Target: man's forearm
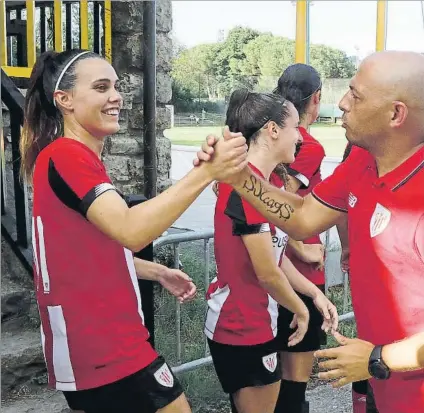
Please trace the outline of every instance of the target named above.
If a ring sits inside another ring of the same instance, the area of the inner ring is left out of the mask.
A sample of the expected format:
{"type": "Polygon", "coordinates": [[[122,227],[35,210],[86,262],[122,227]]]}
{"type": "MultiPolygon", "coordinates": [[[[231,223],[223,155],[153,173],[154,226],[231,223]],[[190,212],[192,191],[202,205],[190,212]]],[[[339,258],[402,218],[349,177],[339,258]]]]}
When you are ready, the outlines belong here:
{"type": "Polygon", "coordinates": [[[320,233],[333,226],[339,218],[340,213],[320,204],[308,195],[308,198],[303,198],[298,195],[280,189],[272,185],[256,175],[247,167],[242,173],[237,183],[232,184],[235,190],[266,218],[275,225],[283,230],[292,238],[296,240],[303,240],[309,237],[320,233]]]}
{"type": "Polygon", "coordinates": [[[382,359],[392,372],[400,372],[424,369],[424,332],[422,332],[409,337],[401,341],[390,344],[384,346],[382,352],[382,359]]]}
{"type": "Polygon", "coordinates": [[[159,281],[163,274],[167,269],[167,267],[157,263],[144,260],[134,257],[134,261],[137,277],[140,279],[155,281],[159,281]]]}

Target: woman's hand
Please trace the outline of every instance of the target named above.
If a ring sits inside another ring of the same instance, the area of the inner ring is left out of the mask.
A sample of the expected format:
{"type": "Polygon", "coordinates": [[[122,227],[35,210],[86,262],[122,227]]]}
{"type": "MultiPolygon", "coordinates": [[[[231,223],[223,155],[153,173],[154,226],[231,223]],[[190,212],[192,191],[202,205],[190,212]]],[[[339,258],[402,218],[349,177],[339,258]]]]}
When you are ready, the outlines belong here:
{"type": "Polygon", "coordinates": [[[324,246],[321,244],[304,244],[304,250],[302,256],[304,262],[312,264],[316,263],[316,269],[320,270],[324,268],[324,246]]]}
{"type": "Polygon", "coordinates": [[[158,280],[160,284],[174,296],[177,298],[180,303],[183,303],[191,300],[195,297],[197,289],[191,278],[183,272],[177,269],[172,269],[166,268],[163,272],[158,280]]]}
{"type": "Polygon", "coordinates": [[[331,329],[331,333],[337,331],[338,325],[338,314],[337,309],[333,303],[326,297],[324,293],[323,293],[317,289],[318,291],[316,295],[313,299],[315,305],[322,315],[324,319],[322,326],[322,328],[327,334],[331,329]]]}
{"type": "Polygon", "coordinates": [[[344,272],[349,272],[349,262],[350,252],[349,248],[342,248],[341,256],[340,261],[341,270],[344,272]]]}
{"type": "Polygon", "coordinates": [[[291,323],[290,326],[291,329],[295,329],[297,327],[296,331],[289,337],[288,346],[291,347],[301,342],[303,339],[308,329],[309,321],[309,311],[306,310],[306,312],[300,313],[295,314],[291,323]]]}

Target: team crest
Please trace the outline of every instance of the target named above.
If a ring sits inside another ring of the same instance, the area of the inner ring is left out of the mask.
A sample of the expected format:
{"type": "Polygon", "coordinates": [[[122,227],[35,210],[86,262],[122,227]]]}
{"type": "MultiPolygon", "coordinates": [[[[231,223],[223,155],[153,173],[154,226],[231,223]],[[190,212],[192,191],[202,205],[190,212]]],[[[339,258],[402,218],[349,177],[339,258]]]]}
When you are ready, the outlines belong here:
{"type": "Polygon", "coordinates": [[[391,212],[386,208],[381,205],[382,204],[377,203],[375,210],[371,218],[370,225],[370,232],[371,238],[375,237],[383,232],[389,224],[391,216],[391,212]]]}
{"type": "Polygon", "coordinates": [[[272,373],[276,370],[277,364],[277,353],[275,352],[262,358],[265,368],[272,373]]]}
{"type": "Polygon", "coordinates": [[[166,363],[154,373],[154,376],[158,383],[166,387],[173,387],[174,383],[174,378],[167,364],[166,363]]]}

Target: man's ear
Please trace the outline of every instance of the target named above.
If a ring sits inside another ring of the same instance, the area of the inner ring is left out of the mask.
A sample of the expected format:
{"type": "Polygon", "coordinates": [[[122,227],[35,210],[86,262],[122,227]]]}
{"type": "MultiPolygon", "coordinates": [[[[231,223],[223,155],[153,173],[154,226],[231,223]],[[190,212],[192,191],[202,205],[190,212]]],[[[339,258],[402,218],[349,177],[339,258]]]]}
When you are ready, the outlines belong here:
{"type": "Polygon", "coordinates": [[[73,110],[73,102],[72,95],[68,92],[60,90],[58,90],[54,93],[53,98],[55,99],[56,105],[58,108],[60,107],[64,110],[69,112],[73,110]]]}
{"type": "Polygon", "coordinates": [[[398,101],[394,101],[396,102],[393,102],[393,109],[391,113],[391,120],[390,122],[392,127],[397,128],[403,125],[405,122],[407,118],[408,114],[408,109],[406,105],[402,102],[398,101]]]}

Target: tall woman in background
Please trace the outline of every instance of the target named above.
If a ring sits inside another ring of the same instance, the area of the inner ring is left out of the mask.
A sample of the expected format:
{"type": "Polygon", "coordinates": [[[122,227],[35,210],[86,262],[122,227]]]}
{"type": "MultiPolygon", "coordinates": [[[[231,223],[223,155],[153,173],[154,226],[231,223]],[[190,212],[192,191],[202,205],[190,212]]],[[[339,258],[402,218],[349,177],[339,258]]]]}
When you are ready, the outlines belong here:
{"type": "MultiPolygon", "coordinates": [[[[319,74],[313,67],[303,64],[294,64],[286,69],[278,81],[278,85],[274,92],[291,101],[299,113],[299,130],[303,140],[297,152],[295,160],[287,169],[289,177],[286,190],[305,196],[321,181],[320,169],[325,153],[323,146],[307,131],[308,127],[316,121],[319,113],[322,83],[319,74]]],[[[325,343],[326,337],[321,327],[323,322],[322,316],[309,296],[300,295],[310,312],[310,318],[308,330],[303,341],[292,347],[287,347],[287,339],[292,333],[290,324],[293,314],[284,307],[280,307],[279,311],[277,343],[281,352],[282,380],[279,398],[275,412],[305,413],[309,411],[308,403],[305,399],[306,386],[312,372],[313,360],[313,352],[325,343]]],[[[290,239],[286,254],[298,271],[324,292],[325,278],[323,266],[324,256],[324,250],[318,235],[302,242],[290,239]]]]}

